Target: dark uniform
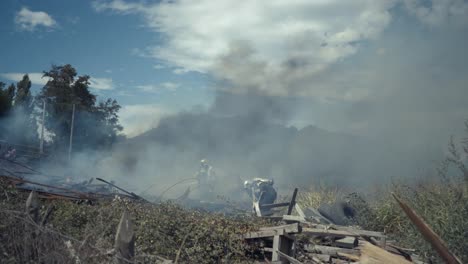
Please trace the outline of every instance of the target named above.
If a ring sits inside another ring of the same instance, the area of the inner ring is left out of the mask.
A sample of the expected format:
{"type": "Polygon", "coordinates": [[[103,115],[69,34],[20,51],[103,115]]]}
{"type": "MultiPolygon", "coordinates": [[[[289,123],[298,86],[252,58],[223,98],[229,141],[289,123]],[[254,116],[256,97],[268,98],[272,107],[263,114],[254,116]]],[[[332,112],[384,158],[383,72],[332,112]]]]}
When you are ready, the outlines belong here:
{"type": "Polygon", "coordinates": [[[196,177],[198,181],[200,193],[201,193],[203,198],[208,199],[212,198],[213,196],[214,183],[215,177],[213,167],[208,164],[206,160],[201,160],[200,165],[200,169],[197,174],[196,177]]]}
{"type": "Polygon", "coordinates": [[[255,198],[255,200],[259,201],[259,205],[272,204],[276,201],[277,196],[277,192],[273,187],[273,180],[260,178],[256,178],[249,181],[244,181],[244,187],[250,197],[255,198]]]}

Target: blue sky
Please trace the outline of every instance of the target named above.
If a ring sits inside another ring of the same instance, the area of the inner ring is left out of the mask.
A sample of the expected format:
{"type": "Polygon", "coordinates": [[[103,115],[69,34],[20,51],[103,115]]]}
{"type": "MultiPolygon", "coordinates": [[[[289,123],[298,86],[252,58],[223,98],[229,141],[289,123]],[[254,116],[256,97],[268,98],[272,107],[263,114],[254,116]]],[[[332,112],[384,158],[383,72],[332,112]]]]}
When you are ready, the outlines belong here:
{"type": "Polygon", "coordinates": [[[72,64],[80,73],[92,76],[92,90],[102,98],[115,97],[123,107],[120,117],[128,135],[135,135],[155,126],[162,116],[197,106],[209,107],[213,103],[216,89],[229,89],[230,93],[243,94],[253,93],[278,98],[300,98],[301,103],[291,106],[293,114],[289,123],[296,125],[315,124],[327,129],[361,134],[398,133],[403,129],[412,132],[422,130],[439,131],[466,118],[467,81],[468,3],[462,0],[389,0],[383,1],[361,0],[352,1],[332,0],[265,1],[203,0],[150,1],[110,0],[82,1],[76,0],[60,1],[56,0],[36,1],[2,0],[0,4],[0,18],[1,46],[0,81],[11,82],[19,79],[22,73],[30,73],[36,92],[43,82],[37,74],[55,64],[72,64]],[[424,120],[414,126],[412,120],[424,120]],[[390,125],[388,120],[401,126],[390,125]]]}
{"type": "MultiPolygon", "coordinates": [[[[156,60],[138,55],[138,50],[143,50],[148,43],[158,43],[158,37],[142,24],[142,19],[137,16],[117,16],[110,14],[96,12],[89,1],[21,1],[8,0],[0,2],[0,21],[1,43],[0,56],[2,60],[0,67],[0,73],[39,73],[50,68],[52,64],[71,64],[77,69],[79,74],[87,74],[102,82],[92,90],[102,98],[109,97],[116,98],[123,106],[136,105],[145,105],[157,113],[159,109],[169,112],[187,109],[195,105],[207,105],[210,101],[210,79],[204,74],[191,73],[179,74],[173,73],[174,68],[162,68],[162,64],[156,60]],[[22,28],[15,20],[22,8],[35,12],[45,12],[55,21],[53,25],[47,26],[40,24],[30,28],[22,28]]],[[[3,82],[13,82],[3,74],[0,78],[3,82]]],[[[36,82],[33,87],[35,92],[43,86],[36,82]]]]}

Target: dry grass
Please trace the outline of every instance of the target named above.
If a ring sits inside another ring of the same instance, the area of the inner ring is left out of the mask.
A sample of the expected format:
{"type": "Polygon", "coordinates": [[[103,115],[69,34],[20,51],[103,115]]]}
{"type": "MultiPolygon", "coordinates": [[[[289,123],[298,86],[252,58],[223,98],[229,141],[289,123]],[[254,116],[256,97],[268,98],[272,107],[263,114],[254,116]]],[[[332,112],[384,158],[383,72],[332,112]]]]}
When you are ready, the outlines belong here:
{"type": "Polygon", "coordinates": [[[123,210],[128,210],[135,224],[137,263],[157,263],[158,257],[175,260],[177,254],[179,263],[247,263],[251,261],[246,256],[251,249],[240,239],[239,235],[262,226],[271,224],[258,219],[251,219],[244,216],[238,218],[234,218],[197,211],[189,211],[172,204],[151,205],[122,200],[116,200],[92,206],[65,201],[42,202],[41,215],[45,212],[47,207],[51,205],[55,208],[45,226],[37,226],[23,213],[26,197],[24,193],[20,193],[3,183],[0,187],[0,217],[2,221],[0,225],[0,245],[1,263],[26,263],[31,259],[35,263],[110,263],[112,259],[111,252],[118,223],[123,210]],[[33,251],[34,255],[28,253],[29,248],[33,251]]]}
{"type": "Polygon", "coordinates": [[[315,185],[310,187],[306,190],[299,192],[298,201],[303,207],[310,207],[317,208],[323,204],[330,204],[335,202],[341,197],[343,193],[336,187],[326,187],[324,184],[315,185]]]}

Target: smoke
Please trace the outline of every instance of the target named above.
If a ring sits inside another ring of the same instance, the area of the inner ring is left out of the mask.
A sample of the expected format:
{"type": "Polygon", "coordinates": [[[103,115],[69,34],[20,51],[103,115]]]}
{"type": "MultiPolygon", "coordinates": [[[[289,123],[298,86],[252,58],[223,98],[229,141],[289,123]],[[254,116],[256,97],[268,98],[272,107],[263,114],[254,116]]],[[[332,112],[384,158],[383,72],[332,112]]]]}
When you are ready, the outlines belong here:
{"type": "MultiPolygon", "coordinates": [[[[317,74],[302,75],[303,69],[300,63],[291,63],[279,72],[270,72],[265,68],[266,64],[252,59],[255,53],[241,52],[237,49],[221,58],[218,68],[218,88],[214,103],[208,111],[197,113],[180,113],[161,120],[158,127],[128,142],[139,146],[133,151],[125,150],[130,156],[136,155],[134,170],[128,174],[166,186],[182,178],[191,176],[197,169],[197,161],[207,157],[213,166],[234,184],[238,178],[245,179],[255,177],[274,178],[279,189],[323,183],[352,188],[364,188],[373,184],[384,184],[396,179],[411,179],[428,176],[443,158],[449,137],[453,135],[461,135],[468,110],[466,103],[468,96],[466,87],[467,79],[466,53],[462,52],[468,42],[466,36],[457,31],[445,32],[433,32],[431,46],[417,35],[410,37],[413,29],[399,29],[372,43],[354,59],[341,62],[317,74]],[[284,86],[288,87],[288,94],[272,92],[284,86]],[[403,33],[407,37],[404,42],[398,40],[397,35],[403,33]]],[[[226,189],[234,188],[226,184],[226,189]]]]}
{"type": "MultiPolygon", "coordinates": [[[[345,4],[339,1],[323,5],[304,0],[285,5],[272,2],[263,6],[247,4],[234,9],[225,1],[215,4],[211,1],[204,1],[195,6],[183,1],[170,1],[148,6],[143,3],[123,5],[123,1],[102,2],[94,8],[98,11],[110,10],[142,15],[150,28],[165,34],[165,41],[150,54],[165,61],[170,65],[205,73],[213,77],[216,85],[215,100],[208,110],[180,112],[159,120],[157,128],[118,144],[111,152],[83,153],[75,155],[75,164],[89,175],[97,175],[140,190],[149,189],[148,193],[159,194],[174,183],[194,176],[201,159],[207,158],[216,171],[221,183],[217,191],[234,195],[243,179],[258,177],[273,178],[279,188],[303,187],[320,183],[356,188],[385,183],[395,178],[410,179],[426,175],[442,158],[450,135],[460,135],[467,115],[468,81],[467,24],[454,18],[453,10],[460,10],[458,17],[466,17],[462,8],[453,9],[454,1],[446,1],[447,8],[434,8],[422,13],[417,1],[405,1],[406,5],[398,5],[399,1],[361,1],[345,4]],[[286,9],[291,16],[286,20],[280,10],[286,9]],[[239,19],[245,13],[256,19],[239,19]]],[[[180,195],[189,184],[181,184],[168,193],[168,198],[180,195]]]]}

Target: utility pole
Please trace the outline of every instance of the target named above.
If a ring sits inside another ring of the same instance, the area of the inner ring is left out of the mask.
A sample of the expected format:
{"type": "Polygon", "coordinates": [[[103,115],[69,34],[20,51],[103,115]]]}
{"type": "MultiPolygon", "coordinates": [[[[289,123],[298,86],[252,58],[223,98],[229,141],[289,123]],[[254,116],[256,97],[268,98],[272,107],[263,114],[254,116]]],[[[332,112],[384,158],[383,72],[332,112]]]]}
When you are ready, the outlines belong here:
{"type": "Polygon", "coordinates": [[[71,161],[72,144],[73,133],[74,123],[75,108],[75,104],[73,104],[72,117],[70,132],[69,148],[68,155],[68,160],[71,161]]]}
{"type": "Polygon", "coordinates": [[[40,154],[44,154],[43,147],[44,140],[44,136],[45,118],[46,101],[44,98],[43,102],[43,106],[42,119],[41,131],[40,146],[40,154]]]}

